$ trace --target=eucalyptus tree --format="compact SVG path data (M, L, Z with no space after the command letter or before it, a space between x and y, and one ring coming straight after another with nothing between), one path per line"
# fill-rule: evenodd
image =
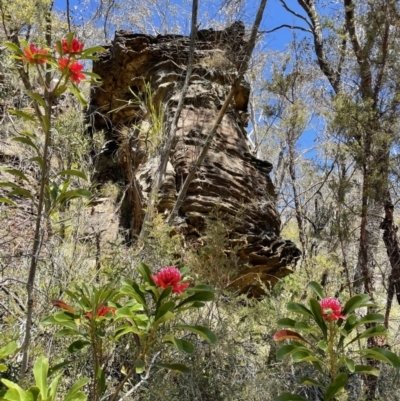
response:
M364 291L374 298L374 280L375 256L380 234L379 230L385 205L390 202L389 171L391 150L397 135L396 128L399 115L399 34L399 2L394 0L355 0L332 1L300 0L291 3L279 0L285 10L298 20L300 28L308 33L313 41L316 62L331 86L334 105L334 117L332 121L352 156L362 176L359 223L360 227L358 258L354 279L355 291ZM375 384L368 387L368 398L374 398Z

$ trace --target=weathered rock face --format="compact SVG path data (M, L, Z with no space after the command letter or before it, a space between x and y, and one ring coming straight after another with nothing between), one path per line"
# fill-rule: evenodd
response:
M103 86L92 88L90 112L94 129L105 129L107 145L99 159L97 181L106 180L122 173L135 189L127 206L129 227L134 235L140 231L143 207L148 196L159 160L158 145L166 136L176 109L184 80L189 49L189 37L170 35L156 37L124 31L118 31L112 44L94 65L94 72L101 75ZM269 176L272 166L269 162L257 159L253 154L246 134L247 106L250 88L243 82L221 124L205 160L191 184L174 226L188 239L201 237L204 229L204 217L217 206L231 220L237 218L230 240L244 265L233 285L244 291L250 291L257 295L260 281L271 284L290 273L289 267L299 258L300 253L293 243L280 238L280 219L275 206L274 188ZM166 176L160 192L158 208L160 212L170 211L193 162L199 153L236 75L242 51L246 44L242 24L236 23L223 31L203 30L198 33L195 55L195 63L184 105L178 124L177 141L170 155Z

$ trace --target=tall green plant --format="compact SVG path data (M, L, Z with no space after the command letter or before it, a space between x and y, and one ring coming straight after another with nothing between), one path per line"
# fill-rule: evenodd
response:
M69 88L83 105L87 103L77 85L89 74L95 81L98 77L95 73L83 72L84 64L80 61L97 59L92 54L103 51L102 47L94 47L84 50L84 45L71 33L63 40L57 41L54 49L41 49L15 37L14 43L6 42L6 46L11 50L14 58L27 95L31 98L35 114L31 115L19 110L12 110L11 113L16 115L31 123L36 132L20 132L13 140L28 146L33 149L36 155L28 161L37 165L41 175L38 181L39 190L36 194L26 186L17 184L11 181L0 182L0 186L7 187L11 189L6 197L1 197L0 201L18 207L17 203L10 198L17 195L28 199L32 204L36 217L34 237L32 247L30 268L26 286L27 290L27 315L25 337L22 349L23 355L21 370L21 377L25 374L28 362L28 354L30 343L33 307L34 303L33 291L38 262L43 240L44 230L48 217L61 206L73 198L90 197L91 193L84 189L69 189L70 181L66 179L60 183L60 177L69 176L75 176L86 180L86 175L77 170L63 170L50 177L49 160L49 150L51 146L53 130L53 109L54 101ZM0 168L7 173L15 176L26 184L32 184L30 179L20 170L5 166ZM42 87L40 91L35 91L29 73L29 69L33 69ZM45 140L43 144L40 138L40 131Z
M350 375L359 374L378 376L380 371L375 367L368 364L358 364L357 361L360 357L384 362L398 369L400 368L400 357L387 349L378 347L368 348L359 348L362 341L369 338L387 336L387 329L380 323L384 323L384 316L377 313L368 313L361 318L355 313L357 309L376 307L370 299L369 295L364 294L356 295L349 299L343 308L335 298L326 298L322 288L317 282L311 282L310 286L321 300L310 298L307 306L299 303L289 302L287 306L288 310L300 316L304 320L285 318L278 320L278 326L282 329L274 334L274 341L289 340L289 344L280 347L277 352L277 357L280 361L287 357L291 357L294 363L311 363L315 369L315 374L311 377L304 377L300 380L300 384L308 386L314 386L321 389L324 401L332 401L347 384ZM308 399L298 394L284 393L275 400L280 401L306 401ZM356 331L365 325L369 326L368 329ZM358 349L353 348L355 344L359 345Z

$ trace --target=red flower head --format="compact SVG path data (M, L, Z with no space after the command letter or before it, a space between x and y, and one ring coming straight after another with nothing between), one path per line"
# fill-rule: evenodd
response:
M180 271L174 266L167 266L161 270L158 274L151 276L156 285L164 289L171 286L173 292L179 294L183 292L190 284L189 282L185 283L179 283L182 277Z
M66 57L62 57L58 59L58 64L61 71L65 70L68 66L69 62L69 59Z
M76 54L81 53L84 47L84 43L80 42L79 43L79 39L73 38L69 46L68 45L68 40L64 38L61 42L63 54Z
M71 80L79 84L82 79L85 79L85 75L81 72L84 67L84 65L76 61L69 66L70 74L70 76Z
M99 305L99 306L96 313L96 317L102 317L106 316L107 312L111 312L113 315L117 309L103 305ZM92 312L88 312L86 315L87 318L92 319Z
M343 309L339 302L336 298L325 298L320 301L320 305L322 310L322 315L323 319L328 320L332 320L345 319L346 317L342 315L342 311Z
M48 58L44 56L48 56L48 51L44 49L40 49L35 46L34 44L30 44L29 47L24 48L23 53L24 51L24 55L23 60L31 64L43 64L47 62Z
M70 63L70 59L66 57L62 57L58 59L58 64L61 71L64 72L67 68L68 70L68 75L71 80L79 84L81 80L86 78L84 74L81 72L84 67L83 64L82 64L77 61Z

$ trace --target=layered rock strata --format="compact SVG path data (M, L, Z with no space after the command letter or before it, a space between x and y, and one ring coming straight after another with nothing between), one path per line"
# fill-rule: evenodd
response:
M189 37L175 35L153 36L123 31L118 31L112 43L94 64L93 71L101 76L102 86L92 88L89 115L92 127L97 130L104 129L107 142L98 160L97 180L121 179L121 174L134 189L123 220L135 236L140 230L143 212L160 158L160 146L168 134L184 82L189 51ZM258 295L261 291L260 282L272 284L291 272L290 268L301 254L293 243L280 238L280 220L275 204L274 188L269 176L272 166L269 162L256 159L246 133L249 85L243 81L219 128L204 162L191 183L174 225L187 241L203 237L205 218L216 208L234 225L228 240L241 262L241 270L231 285L241 291ZM165 178L159 194L158 210L166 213L171 210L190 168L205 142L207 133L212 126L234 79L246 44L243 24L236 23L223 31L203 30L198 32L193 71L178 124L177 140L171 152Z

